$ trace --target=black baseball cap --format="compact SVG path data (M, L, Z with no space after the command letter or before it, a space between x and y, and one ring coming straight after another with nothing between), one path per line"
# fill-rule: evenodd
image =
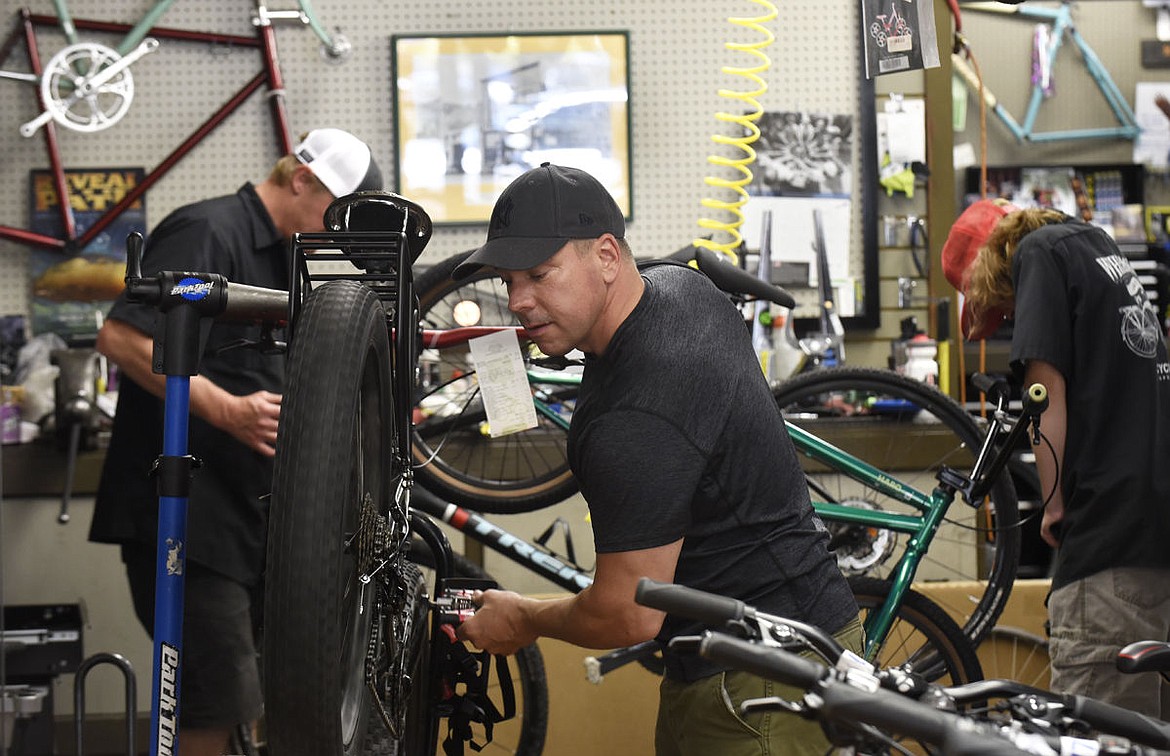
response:
M623 214L610 194L598 180L584 170L545 163L516 178L500 195L492 212L486 242L453 271L452 278L460 281L484 266L508 270L524 270L542 264L572 239L595 239L607 233L624 239L625 225Z

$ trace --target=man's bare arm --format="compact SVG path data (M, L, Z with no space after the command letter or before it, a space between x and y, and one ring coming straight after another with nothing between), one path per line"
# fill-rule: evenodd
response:
M1041 485L1041 495L1047 502L1042 519L1041 534L1044 541L1054 548L1059 546L1059 535L1054 528L1063 519L1064 513L1063 495L1058 477L1063 461L1067 428L1066 386L1063 374L1052 364L1038 360L1028 360L1025 367L1025 384L1042 383L1047 389L1049 403L1040 420L1040 426L1043 437L1040 444L1033 449Z
M236 396L218 386L208 379L197 375L190 378L190 412L212 425L230 434L252 449L267 456L273 456L280 410L281 396L264 390L245 396ZM123 321L111 319L105 322L97 338L97 349L116 364L121 371L137 384L160 398L165 396L166 377L153 372L153 339L137 328Z
M475 616L460 626L460 637L478 647L495 653L510 654L541 637L554 638L588 648L618 648L653 638L661 628L664 613L638 605L633 599L640 577L648 577L663 582L672 582L682 544L681 539L671 544L651 549L598 555L594 583L581 593L560 599L544 600L525 597L506 591L487 591L481 596L482 603Z

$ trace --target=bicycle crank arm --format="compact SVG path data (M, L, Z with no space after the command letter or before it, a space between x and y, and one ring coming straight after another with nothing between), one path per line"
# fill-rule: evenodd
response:
M101 71L91 79L84 77L78 83L77 89L64 103L60 109L66 111L80 100L92 94L140 58L158 49L159 43L155 38L146 38L136 49ZM21 126L19 130L22 136L31 137L43 126L56 118L53 108L47 108L40 115Z
M8 79L20 81L24 81L32 83L36 83L39 79L37 75L29 73L24 73L5 71L0 71L0 79Z

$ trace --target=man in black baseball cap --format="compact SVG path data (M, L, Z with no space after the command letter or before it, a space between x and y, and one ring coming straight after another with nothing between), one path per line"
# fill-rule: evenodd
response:
M827 531L812 510L798 460L738 309L700 272L679 264L658 264L639 268L625 239L625 222L616 204L597 179L578 169L543 164L519 177L502 193L492 213L487 242L454 271L459 279L486 265L502 278L508 290L508 306L543 353L557 356L579 348L587 358L568 437L568 459L590 511L597 557L594 583L581 593L561 599L540 600L505 591L487 591L476 597L481 608L457 630L461 638L493 653L510 654L544 635L591 648L616 648L655 638L662 642L694 630L685 621L635 603L637 581L645 576L747 601L760 610L823 627L854 652L861 652L862 634L856 602L829 549ZM769 756L824 753L829 745L818 724L781 712L736 715L742 700L774 695L797 700L803 693L666 648L655 745L658 756Z
M610 194L598 180L583 170L544 163L540 167L527 171L512 182L499 197L492 213L486 243L454 270L453 279L461 280L485 265L509 271L535 267L545 261L573 239L593 239L608 233L619 239L625 238L625 223L623 214Z

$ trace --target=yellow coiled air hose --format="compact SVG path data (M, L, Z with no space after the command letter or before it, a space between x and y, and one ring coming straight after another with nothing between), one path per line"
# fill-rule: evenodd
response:
M704 178L705 185L728 191L735 196L731 200L706 197L700 202L704 207L722 213L723 219L700 217L698 223L701 228L713 232L710 238L703 237L694 240L694 246L712 250L737 263L742 239L739 229L745 220L741 207L748 201L747 185L753 180L750 166L756 159L756 151L751 145L761 136L757 122L764 112L757 98L766 93L767 85L761 74L770 68L771 62L763 50L774 41L774 34L763 25L777 18L777 7L767 0L750 0L767 10L765 14L754 18L729 17L729 23L758 32L762 39L749 43L728 42L724 45L728 50L753 56L757 63L752 66L724 66L721 72L745 78L744 86L755 86L747 92L721 88L717 94L742 106L740 113L716 112L714 117L723 124L734 124L739 127L739 134L732 136L722 133L712 134L712 141L727 149L725 154L710 154L707 159L708 163L721 168L724 175L710 175Z

